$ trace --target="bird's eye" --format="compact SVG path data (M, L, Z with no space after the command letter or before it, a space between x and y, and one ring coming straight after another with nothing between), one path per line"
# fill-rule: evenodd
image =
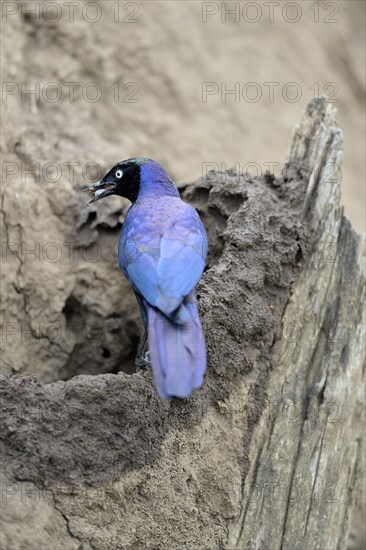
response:
M120 169L116 171L115 174L116 178L120 179L120 177L121 179L123 174L122 169L121 171Z

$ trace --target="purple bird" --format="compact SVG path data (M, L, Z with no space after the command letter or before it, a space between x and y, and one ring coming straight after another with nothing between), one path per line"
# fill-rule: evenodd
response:
M145 332L135 361L136 367L143 367L151 363L158 392L162 398L187 398L194 388L202 386L206 365L206 348L196 302L195 289L204 269L208 248L206 231L195 209L181 200L179 193L163 167L151 159L138 157L119 162L100 180L86 190L94 196L90 203L110 195L119 195L130 200L132 204L127 213L118 244L119 265L132 286L138 301ZM147 339L149 351L144 354Z

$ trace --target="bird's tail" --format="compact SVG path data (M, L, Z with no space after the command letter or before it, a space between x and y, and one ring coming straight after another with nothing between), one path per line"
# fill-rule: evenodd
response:
M162 398L169 399L173 397L188 398L193 389L201 386L206 368L206 350L204 337L200 321L194 291L185 300L181 307L184 308L184 322L178 324L167 317L156 308L148 306L148 342L152 367L158 392Z

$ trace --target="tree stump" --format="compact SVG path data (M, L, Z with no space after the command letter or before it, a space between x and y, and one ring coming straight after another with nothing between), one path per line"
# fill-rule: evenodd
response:
M209 235L209 265L198 288L199 305L208 346L209 364L205 384L189 400L162 402L156 394L151 373L85 375L44 385L34 377L6 374L1 375L2 548L7 549L188 549L346 549L352 507L359 497L358 485L363 475L362 432L363 362L362 321L364 241L356 235L339 204L342 155L342 132L337 126L335 109L323 98L311 101L301 122L296 126L288 159L281 178L213 171L193 184L180 187L184 198L198 208Z

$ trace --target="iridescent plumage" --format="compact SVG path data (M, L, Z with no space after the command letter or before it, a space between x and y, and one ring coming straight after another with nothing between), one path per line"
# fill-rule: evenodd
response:
M151 362L158 391L162 398L188 397L194 388L201 387L206 367L206 349L195 297L195 288L202 274L207 254L207 236L196 210L181 200L178 191L161 165L149 159L130 159L117 165L99 182L93 186L93 190L108 189L107 194L118 194L129 197L133 203L128 211L120 236L118 250L120 266L135 291L140 307L142 319L147 333ZM124 173L120 183L113 175L119 170ZM112 182L116 184L114 191L108 187Z

